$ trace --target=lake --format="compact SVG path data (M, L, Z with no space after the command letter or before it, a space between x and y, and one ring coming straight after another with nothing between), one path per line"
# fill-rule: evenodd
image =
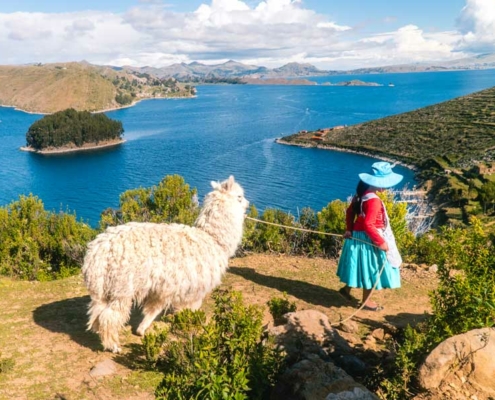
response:
M358 173L368 171L374 159L359 155L325 150L297 148L274 143L274 139L303 129L310 130L338 125L350 125L408 111L495 86L495 70L341 76L310 78L320 83L344 81L355 79L371 82L384 83L381 87L216 85L199 86L197 98L142 101L134 107L108 112L108 116L122 121L127 142L116 148L69 154L44 156L20 151L19 147L25 145L25 134L30 125L43 116L24 113L10 108L0 108L0 206L18 200L18 195L32 193L41 198L47 210L72 212L93 226L97 225L101 211L109 207L118 207L119 195L127 189L156 185L166 175L179 174L193 187L197 187L200 200L210 190L210 180L223 180L231 174L244 186L246 198L260 210L273 207L298 215L299 210L308 206L319 212L332 199L345 199L354 193ZM404 184L414 186L414 175L409 169L398 166L394 169L405 176Z

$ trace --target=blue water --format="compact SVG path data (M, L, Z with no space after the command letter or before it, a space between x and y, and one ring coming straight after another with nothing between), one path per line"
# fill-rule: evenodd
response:
M109 117L122 120L125 130L126 143L116 148L72 154L44 156L18 151L25 143L25 134L30 124L43 116L23 113L9 108L0 108L0 206L17 200L19 195L32 193L40 197L48 210L69 210L95 227L102 211L108 207L118 207L119 194L128 189L155 185L167 174L181 174L192 187L197 187L200 199L210 190L210 180L222 180L232 173L245 189L246 197L262 211L268 207L276 207L295 214L305 206L320 210L332 199L345 199L354 192L359 172L367 171L374 160L364 156L323 150L305 149L275 144L273 139L305 129L309 130L343 124L350 125L419 108L490 87L495 86L495 70L478 71L326 77L313 78L319 82L359 79L387 84L393 81L394 87L276 86L199 86L197 98L189 99L143 101L134 107L106 113ZM404 183L414 185L414 173L397 165L396 171L405 175Z

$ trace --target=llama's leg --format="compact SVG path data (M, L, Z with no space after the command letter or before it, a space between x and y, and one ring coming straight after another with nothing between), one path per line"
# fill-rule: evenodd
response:
M200 299L196 301L191 303L190 304L188 308L192 310L193 311L199 310L202 304L203 300L204 299Z
M144 336L146 331L155 319L160 313L164 308L164 303L163 299L155 298L147 298L143 304L143 313L144 317L142 321L136 331L137 335Z
M117 353L121 351L119 344L119 331L129 319L132 302L132 299L116 299L107 303L105 302L92 300L90 307L90 320L88 324L88 328L98 333L102 341L104 349Z

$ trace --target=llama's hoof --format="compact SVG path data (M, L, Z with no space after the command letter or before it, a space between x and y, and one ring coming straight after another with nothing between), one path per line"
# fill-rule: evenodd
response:
M146 329L140 328L139 327L136 331L136 334L139 336L143 337L145 335Z
M114 345L111 350L113 352L111 353L118 354L122 352L122 350L118 345Z

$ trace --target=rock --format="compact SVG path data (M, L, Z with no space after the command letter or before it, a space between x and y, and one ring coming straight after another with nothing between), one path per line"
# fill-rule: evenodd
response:
M372 337L380 341L383 341L385 338L385 330L382 328L377 328L371 332Z
M323 343L329 352L339 354L348 354L352 353L352 349L346 340L341 336L337 330L332 327L326 315L316 310L303 310L286 314L287 322L285 325L270 328L268 333L275 336L277 343L283 346L288 354L320 354Z
M419 371L419 383L422 388L427 390L439 388L443 385L462 385L463 380L475 389L483 392L490 396L495 396L495 362L495 328L484 328L470 331L466 333L449 338L436 347L428 356ZM457 379L457 383L452 382L453 378Z
M349 333L356 333L359 331L359 327L357 323L351 319L340 324L338 327L341 331Z
M327 396L325 400L373 400L378 398L368 391L364 391L360 388L355 387L353 391L350 391L342 392L338 394L331 394Z
M436 264L432 264L434 265L431 265L428 269L429 272L433 272L434 273L438 272L438 265Z
M113 375L117 372L117 366L115 362L110 359L107 359L97 364L90 370L89 375L93 377L99 377Z
M351 399L374 400L378 399L374 394L369 391L363 386L356 382L344 371L330 362L325 362L314 355L295 364L284 373L277 383L272 393L271 400L304 400L329 399ZM353 395L355 396L359 394L362 397L347 397Z
M343 368L346 372L352 376L361 376L365 373L367 365L359 358L354 355L342 355L336 362L339 367Z
M287 321L287 325L289 325L290 329L300 331L316 340L321 341L328 335L328 333L333 331L330 322L325 314L315 310L304 310L285 314Z

